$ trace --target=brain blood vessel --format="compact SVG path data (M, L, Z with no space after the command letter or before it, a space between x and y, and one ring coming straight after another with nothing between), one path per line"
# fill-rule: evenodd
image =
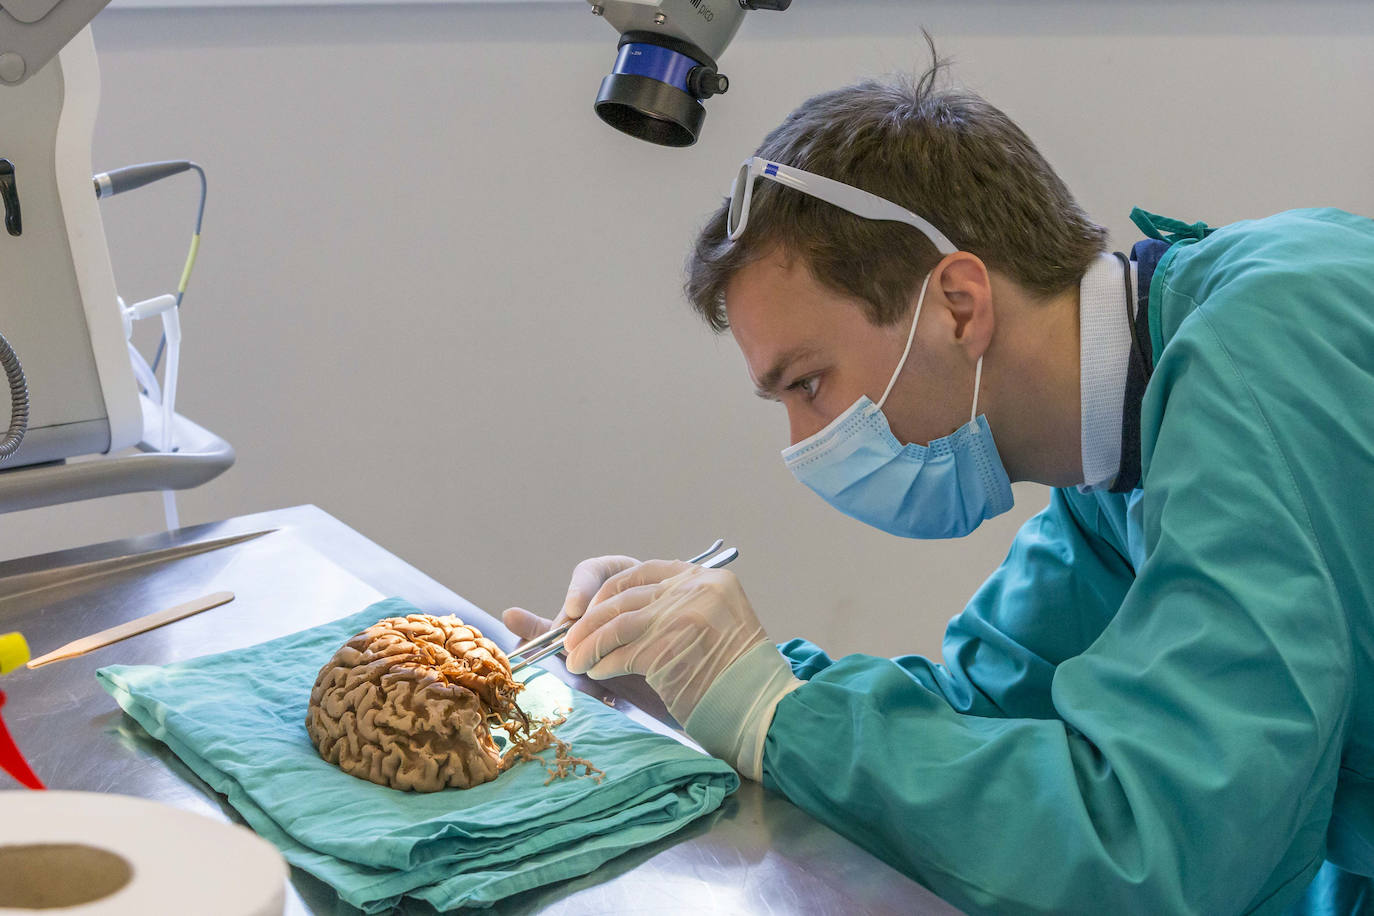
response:
M415 614L384 619L350 639L320 671L311 693L305 728L321 757L353 775L396 789L430 792L452 787L469 788L496 778L504 767L490 728L511 724L516 731L528 732L530 724L514 701L522 686L512 678L508 657L491 641L457 618Z

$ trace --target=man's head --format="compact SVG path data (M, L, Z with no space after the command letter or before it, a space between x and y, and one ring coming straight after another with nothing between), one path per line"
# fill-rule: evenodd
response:
M918 80L867 81L808 99L765 139L756 155L860 187L923 216L947 235L961 252L942 259L924 234L901 223L863 219L814 197L765 179L756 183L746 229L737 241L727 240L727 202L707 221L688 263L687 294L694 307L717 331L732 327L757 384L788 405L794 442L816 431L863 393L876 401L899 359L921 283L929 273L931 282L911 358L903 374L921 378L920 398L927 406L941 399L940 410L906 411L916 386L896 385L887 415L899 440L925 443L967 420L973 385L972 364L992 345L992 303L1047 304L1071 292L1105 244L1105 230L1089 221L1060 180L1023 132L1001 112L971 92L935 87L938 65ZM790 369L777 378L764 378L791 352L815 343L833 352L826 359L846 363L822 378L813 401L810 382ZM997 310L999 341L1015 322L1008 309Z

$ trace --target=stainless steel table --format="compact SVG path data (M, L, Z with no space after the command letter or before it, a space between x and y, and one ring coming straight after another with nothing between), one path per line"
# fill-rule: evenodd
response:
M15 739L50 788L113 792L141 796L241 823L236 813L162 744L151 738L98 687L93 671L109 663L159 664L254 644L344 616L383 596L401 595L429 613L458 613L509 649L516 641L498 621L316 507L303 506L0 564L0 631L21 630L36 655L107 627L220 589L236 593L231 603L72 660L10 674L0 684L11 698L3 711ZM615 859L588 875L506 899L492 913L873 913L944 914L958 912L926 890L810 817L785 799L747 780L720 810L663 840ZM600 683L570 675L555 662L547 666L575 687L607 701L649 728L683 740L655 696L636 678ZM325 884L293 868L287 912L350 913ZM433 912L417 905L406 912Z

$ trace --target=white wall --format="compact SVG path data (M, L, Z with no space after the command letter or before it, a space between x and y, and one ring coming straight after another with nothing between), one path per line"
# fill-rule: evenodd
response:
M1017 524L1045 501L1043 488L1018 486L1018 508L960 543L899 542L840 517L792 480L777 456L787 433L781 409L755 400L731 339L713 339L680 299L680 268L693 232L764 132L810 93L922 60L917 28L925 24L956 62L956 77L1004 107L1035 139L1120 247L1131 244L1130 206L1218 224L1298 205L1335 204L1374 214L1374 6L1365 2L799 2L790 13L754 15L724 60L733 90L711 102L702 142L682 152L625 139L597 122L590 103L614 56L615 34L578 2L299 9L107 10L95 24L105 89L95 146L97 169L156 158L195 157L209 169L211 193L200 263L185 304L184 412L233 441L241 459L226 476L181 498L184 524L313 501L484 607L556 608L575 560L600 551L683 556L721 534L744 551L737 569L772 635L805 634L836 652L937 651L943 624L1000 558ZM104 213L121 290L130 299L169 290L178 276L194 207L190 179L107 202ZM0 526L0 554L8 557L158 529L161 501L152 494L8 516Z

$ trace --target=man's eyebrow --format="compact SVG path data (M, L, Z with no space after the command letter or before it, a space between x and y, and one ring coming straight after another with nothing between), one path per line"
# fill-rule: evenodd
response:
M801 345L785 351L776 358L770 368L761 376L755 391L756 395L764 399L777 400L777 388L782 377L792 363L800 359L813 355L818 352L817 348L811 345Z

